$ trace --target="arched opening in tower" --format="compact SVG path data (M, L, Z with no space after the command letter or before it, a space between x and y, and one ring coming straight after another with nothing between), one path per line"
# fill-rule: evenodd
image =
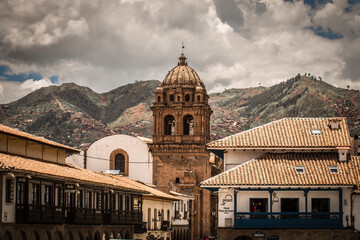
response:
M164 121L165 125L165 130L164 128L165 135L175 135L175 120L173 116L171 115L169 115L165 117Z
M193 117L190 115L186 115L183 120L184 124L184 135L191 135L195 134L193 132Z

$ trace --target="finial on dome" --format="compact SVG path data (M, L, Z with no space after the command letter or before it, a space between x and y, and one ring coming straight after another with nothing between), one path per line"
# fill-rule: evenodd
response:
M186 60L187 59L183 53L182 53L179 58L179 65L187 65Z

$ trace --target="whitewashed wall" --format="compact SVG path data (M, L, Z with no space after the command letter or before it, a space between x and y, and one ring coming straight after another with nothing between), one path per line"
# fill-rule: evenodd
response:
M229 225L233 226L234 224L234 190L230 188L220 188L218 194L218 198L219 202L218 203L218 227L230 227Z
M16 185L16 181L15 178L8 177L5 175L6 176L2 176L2 210L1 221L4 223L14 223L15 221L15 212L16 194L15 190ZM6 203L6 195L5 191L6 187L6 178L14 180L14 184L13 201L12 203Z
M353 208L354 224L354 228L356 231L360 231L360 192L358 191L353 197Z
M135 137L124 135L113 135L101 139L91 144L87 151L87 169L98 172L104 172L110 169L110 155L114 150L119 149L126 151L129 157L129 178L141 181L145 183L152 184L153 160L152 156L146 143ZM80 167L84 167L84 151L79 155L72 155L66 158L66 162Z
M241 150L226 150L228 151L224 152L224 169L225 171L237 166L248 161L260 156L264 154L266 152L262 151L255 151L249 150L245 151Z

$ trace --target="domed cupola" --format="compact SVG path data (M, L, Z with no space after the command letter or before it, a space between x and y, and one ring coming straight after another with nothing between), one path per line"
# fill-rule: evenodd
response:
M193 69L187 65L187 63L186 59L187 59L184 54L180 55L178 65L168 72L168 73L162 83L163 88L164 87L170 85L199 85L204 86L204 85L200 78L194 69Z

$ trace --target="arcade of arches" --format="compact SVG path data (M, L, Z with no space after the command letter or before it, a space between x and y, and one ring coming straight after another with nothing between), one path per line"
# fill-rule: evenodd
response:
M1 231L0 239L9 240L102 240L104 239L109 240L113 238L121 238L130 239L133 237L131 229L129 229L125 226L111 226L104 228L104 226L37 226L32 225L20 227L19 225L16 227L10 227Z

